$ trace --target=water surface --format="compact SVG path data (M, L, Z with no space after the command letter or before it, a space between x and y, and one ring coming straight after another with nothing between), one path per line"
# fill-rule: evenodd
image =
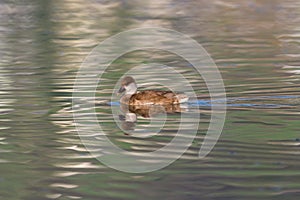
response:
M249 199L296 199L300 192L300 165L299 152L300 138L299 131L300 89L300 48L300 2L295 0L283 1L198 1L130 1L74 0L54 1L14 0L0 3L0 148L0 198L5 199L138 199ZM118 129L111 113L112 108L118 108L118 104L113 105L109 104L114 85L122 74L134 67L153 61L177 68L188 77L199 96L199 100L189 103L189 109L202 115L196 139L186 153L178 160L164 169L146 174L128 174L111 169L102 164L88 152L78 136L74 123L72 112L72 90L77 71L85 58L97 44L113 34L133 28L155 26L177 30L193 38L202 44L217 64L223 77L228 97L228 109L225 125L220 139L212 152L204 159L198 160L197 155L209 123L211 103L203 80L196 76L185 61L165 52L151 51L128 54L114 62L108 70L106 82L98 90L97 115L106 130L110 132L110 139L122 148L135 152L149 152L161 147L173 138L176 133L179 114L170 115L164 134L159 134L147 139L131 137ZM160 87L149 84L147 80L139 83L141 87ZM147 119L139 117L139 123L147 125Z

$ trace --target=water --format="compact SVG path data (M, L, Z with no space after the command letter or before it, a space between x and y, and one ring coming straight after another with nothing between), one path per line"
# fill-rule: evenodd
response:
M82 1L78 0L54 1L14 0L16 1L1 1L0 6L0 132L0 199L156 199L296 199L300 192L299 126L300 64L299 44L300 40L300 4L297 0L283 1L191 1L104 1L98 0ZM72 94L76 73L84 59L99 42L116 33L132 28L155 26L177 30L193 38L203 45L217 64L223 77L228 99L228 109L224 128L220 139L211 153L204 159L199 160L197 156L209 123L211 102L203 80L196 76L184 60L174 59L174 55L158 51L129 53L112 64L108 71L106 81L98 91L97 115L105 129L110 131L110 140L123 148L135 153L150 152L166 144L175 136L180 113L170 114L164 134L156 135L150 138L139 138L124 134L117 127L111 113L111 108L119 109L117 102L111 106L110 96L118 77L133 67L153 61L176 67L189 78L199 97L198 100L191 100L187 106L190 112L200 113L201 121L197 135L192 145L181 158L166 168L151 173L131 174L121 172L104 166L88 152L78 136L74 123L72 109ZM146 80L139 85L154 88L160 86L148 84ZM147 119L138 117L139 122L145 126L149 123ZM166 157L172 157L174 152L170 152Z

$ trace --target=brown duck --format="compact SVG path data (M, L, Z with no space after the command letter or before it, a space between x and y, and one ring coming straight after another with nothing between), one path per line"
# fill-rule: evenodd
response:
M121 82L121 86L118 92L118 93L122 93L125 92L125 94L121 97L120 102L124 104L133 105L171 105L183 103L187 102L188 98L185 94L177 94L171 91L161 91L151 90L137 91L137 85L134 79L130 76L127 76L123 78Z

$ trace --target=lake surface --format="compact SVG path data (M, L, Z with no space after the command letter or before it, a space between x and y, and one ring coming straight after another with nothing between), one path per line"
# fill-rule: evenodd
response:
M0 181L0 199L16 200L21 199L106 199L218 199L222 200L227 199L298 199L300 192L300 45L300 2L295 0L283 1L242 1L232 0L198 1L194 0L176 1L148 1L65 0L61 1L7 0L0 2ZM198 153L209 125L212 104L204 80L196 74L185 60L169 53L155 50L128 53L113 62L104 75L104 80L98 87L96 93L96 116L102 128L113 143L134 154L154 151L169 143L176 135L180 117L187 113L186 118L199 114L201 119L196 136L191 145L181 158L162 169L148 173L125 173L108 167L95 158L95 153L87 151L94 143L84 145L78 134L73 116L72 102L73 88L77 73L83 61L98 44L113 35L126 30L141 27L160 27L178 31L194 39L204 47L218 67L223 78L227 97L227 114L222 134L212 152L203 159L198 159ZM114 96L116 85L123 73L152 62L174 67L187 78L196 92L197 98L187 104L181 111L153 117L153 122L137 113L137 123L124 123L118 97ZM149 137L134 137L130 134L125 134L120 128L131 130L136 128L141 134L150 129L155 130L161 126L160 119L166 117L164 130ZM137 72L133 70L141 88L161 88L148 78L152 72L147 70ZM161 156L173 158L175 150ZM194 128L186 128L187 133ZM141 42L152 42L145 39Z

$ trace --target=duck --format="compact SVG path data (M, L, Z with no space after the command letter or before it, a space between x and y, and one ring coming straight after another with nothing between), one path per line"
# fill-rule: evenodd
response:
M130 76L125 76L121 81L121 86L119 90L118 89L118 94L123 94L123 95L120 100L121 105L122 104L133 105L137 106L138 105L173 105L180 104L184 103L188 101L188 96L184 94L175 93L172 91L149 90L138 91L137 89L138 89L136 82L134 78Z

